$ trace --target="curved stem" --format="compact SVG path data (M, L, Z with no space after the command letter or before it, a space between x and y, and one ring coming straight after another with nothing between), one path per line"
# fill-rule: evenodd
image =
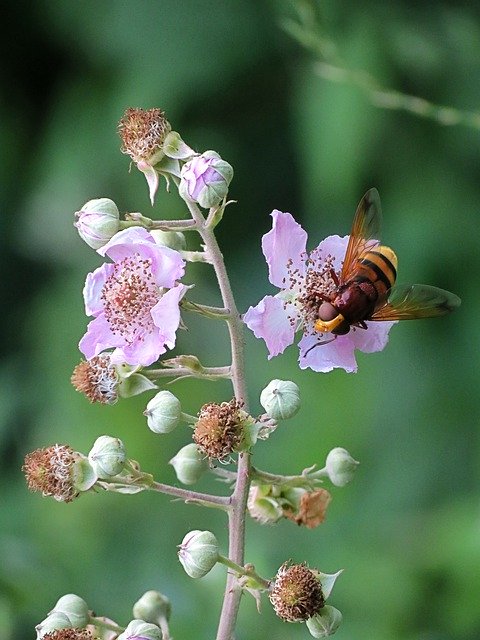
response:
M226 510L229 509L231 500L227 497L201 493L157 482L154 482L147 488L152 490L177 497L187 503L189 502L200 503L205 506L219 507Z
M243 343L243 325L236 306L222 254L212 228L207 226L203 215L195 203L185 201L193 218L197 225L197 229L209 254L218 282L224 306L229 312L229 316L225 318L228 327L231 345L231 354L232 358L231 373L234 394L236 399L244 402L244 409L248 412ZM247 451L239 455L237 476L234 490L230 498L229 523L229 547L228 556L230 560L238 565L244 565L245 528L245 516L248 493L250 482L250 455ZM232 640L239 608L242 591L236 576L228 573L222 608L216 640Z

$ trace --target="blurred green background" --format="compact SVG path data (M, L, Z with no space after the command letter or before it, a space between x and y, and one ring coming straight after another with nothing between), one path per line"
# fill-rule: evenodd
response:
M147 589L160 589L173 601L171 629L174 638L214 638L224 581L222 567L197 582L187 578L176 558L176 546L189 529L211 528L226 545L226 522L222 514L170 501L165 495L85 495L68 506L28 493L20 468L26 452L60 441L86 453L99 434L119 435L131 455L162 482L176 482L168 461L190 438L185 429L161 438L148 430L142 413L147 395L107 407L92 406L70 386L69 377L80 356L76 346L86 327L81 292L86 273L102 262L78 237L72 225L74 211L92 197L111 197L123 211L151 212L144 178L119 151L116 124L127 106L164 107L173 126L195 150L215 149L236 168L230 194L239 203L229 207L218 233L241 311L271 291L259 243L274 208L292 212L308 230L312 245L330 233L348 234L357 201L371 185L380 189L384 213L384 243L393 245L399 257L399 281L424 282L450 289L462 297L462 308L445 319L403 323L393 329L385 352L359 356L359 374L298 371L295 346L268 363L265 346L246 334L251 411L260 412L259 391L274 377L295 379L304 398L300 413L255 449L255 464L273 472L295 473L314 463L320 464L333 446L346 446L362 464L352 486L335 490L326 523L310 532L285 521L271 528L248 523L247 559L268 577L289 557L329 572L345 568L330 601L345 614L338 640L473 640L480 637L480 509L478 381L480 130L461 126L447 127L402 111L378 109L358 87L330 82L316 74L315 58L281 29L281 21L293 15L291 2L248 0L80 0L76 2L37 0L3 5L3 99L0 104L2 220L2 323L1 400L0 637L5 640L34 639L34 628L62 593L77 592L98 613L128 623L133 602ZM369 71L383 86L469 111L480 109L480 3L326 0L315 5L323 32L334 40L347 68ZM259 616L252 598L244 597L236 639L309 638L306 627L276 620L267 599ZM228 363L227 335L189 314L175 353L196 353L208 366ZM204 401L230 399L228 384L184 381L173 386L188 413L195 413ZM192 299L212 304L220 302L210 268L199 265L189 268L188 281L197 283ZM153 215L168 218L183 215L179 197L161 193ZM227 491L223 485L203 479L197 489Z

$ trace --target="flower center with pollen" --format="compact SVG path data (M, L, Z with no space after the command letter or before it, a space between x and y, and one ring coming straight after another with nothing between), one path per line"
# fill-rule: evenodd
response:
M288 279L286 283L288 289L294 291L296 304L302 316L304 333L315 333L313 327L318 317L318 311L322 302L331 300L335 297L336 287L335 278L338 278L338 273L335 268L335 258L331 255L324 256L319 248L312 251L305 261L306 268L303 273L297 268L293 268L292 264L287 265Z
M112 273L106 281L103 287L101 296L104 306L105 316L113 333L121 335L128 344L132 343L142 335L153 331L154 325L150 312L160 299L161 293L152 274L150 259L143 259L138 253L127 257L115 264Z

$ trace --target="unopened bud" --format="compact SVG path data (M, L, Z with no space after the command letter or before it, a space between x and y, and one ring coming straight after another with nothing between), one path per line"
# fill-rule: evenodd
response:
M285 420L294 416L298 411L300 407L300 399L299 388L294 382L275 379L271 381L261 393L260 398L260 402L267 414L276 420Z
M162 632L158 626L140 619L133 619L128 625L123 633L118 636L117 640L162 640Z
M59 599L52 610L49 615L56 613L60 613L65 614L69 619L73 628L83 628L90 622L90 615L87 604L82 598L74 594L66 594Z
M159 624L161 620L169 620L171 612L171 604L169 599L158 591L153 590L149 590L133 605L133 615L138 618L150 623Z
M89 462L100 479L107 479L117 475L123 470L127 459L124 443L118 438L107 436L100 436L95 442L88 455Z
M317 614L306 621L306 625L311 635L315 638L322 638L330 636L335 633L342 621L342 613L337 609L329 605L325 605Z
M193 578L200 578L206 575L216 564L219 556L219 547L218 542L214 534L209 531L194 530L188 533L184 538L179 548L178 554L180 562L188 575Z
M250 516L262 524L273 524L283 517L283 509L277 497L272 494L272 485L251 485L249 492L247 506Z
M185 236L182 232L176 231L165 231L154 229L150 231L157 245L165 246L177 251L182 251L186 249L186 240Z
M111 200L107 198L93 199L84 204L80 211L75 212L76 220L74 224L83 240L93 249L98 249L105 245L120 229L119 215L119 211L115 203Z
M329 452L326 459L325 468L328 474L330 481L336 486L342 487L351 481L359 464L359 462L353 459L347 450L340 447L336 447Z
M71 629L73 626L69 618L65 613L55 611L51 613L41 622L35 627L37 635L37 640L42 638L48 634L52 634L56 631L63 629Z
M210 208L219 204L228 193L228 187L233 176L233 169L230 164L225 161L214 151L207 151L202 154L194 157L183 165L181 172L181 181L179 187L179 193L183 199L197 202L201 207Z
M174 457L169 462L174 468L177 477L179 481L186 485L195 484L208 468L208 463L204 454L202 454L195 443L190 443L180 449Z
M170 391L162 390L153 397L149 402L144 413L147 418L147 422L148 426L153 433L164 434L169 433L179 425L181 421L182 414L180 401Z

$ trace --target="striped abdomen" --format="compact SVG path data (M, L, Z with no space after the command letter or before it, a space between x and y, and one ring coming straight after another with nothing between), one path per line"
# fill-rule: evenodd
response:
M394 285L397 273L397 258L394 252L390 247L384 246L379 246L374 249L365 253L358 261L357 272L354 281L359 283L364 282L369 282L373 284L377 292L379 297L383 297L388 290Z

